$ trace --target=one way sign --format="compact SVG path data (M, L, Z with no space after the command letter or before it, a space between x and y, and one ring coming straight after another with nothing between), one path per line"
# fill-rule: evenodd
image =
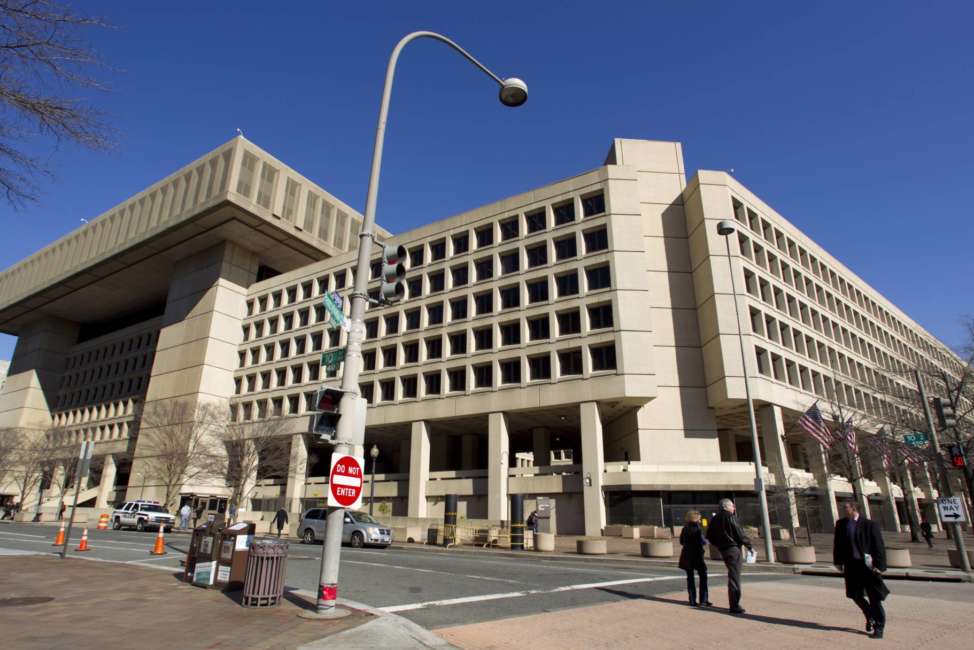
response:
M942 520L947 523L962 523L966 522L966 517L959 497L940 497L937 501L939 512Z

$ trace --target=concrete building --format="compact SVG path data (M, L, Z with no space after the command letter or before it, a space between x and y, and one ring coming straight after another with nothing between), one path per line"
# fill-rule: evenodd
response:
M754 477L730 269L717 220L736 219L731 256L776 523L787 525L813 502L811 526L829 524L851 489L848 479L827 472L827 460L794 423L814 401L834 399L878 418L896 406L866 388L879 371L909 392L907 369L921 365L956 366L959 360L942 344L735 179L724 172L700 171L687 182L680 143L616 139L601 167L395 236L380 229L379 237L409 250L407 299L399 305L368 309L361 393L370 401L365 447L379 446L375 496L381 515L413 522L442 517L444 495L458 494L461 520L506 520L509 494L552 499L558 532L597 534L608 524L680 522L686 509L711 508L723 496L734 495L746 519L754 516ZM328 328L321 300L326 291L350 291L360 214L243 138L236 138L0 274L0 330L19 337L8 380L0 396L0 426L42 432L72 446L86 437L96 440L96 469L81 499L102 508L125 497L160 495L160 485L141 464L140 414L161 403L215 404L235 422L281 418L287 423L291 463L286 477L259 478L248 510L273 511L283 504L292 512L322 502L329 449L308 433L316 388L337 375L320 366L321 352L344 345L345 332ZM870 479L860 485L889 528L899 527L906 502L930 500L935 494L930 477L913 468L899 486L863 458ZM183 487L183 491L217 500L227 492L218 475ZM787 487L808 488L803 505Z

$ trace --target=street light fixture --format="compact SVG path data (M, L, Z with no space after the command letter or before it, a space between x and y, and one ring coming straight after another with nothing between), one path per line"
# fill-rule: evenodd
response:
M379 455L379 448L374 443L370 451L370 455L372 462L372 468L370 486L369 514L371 517L374 513L374 502L375 480L376 461Z
M770 522L765 485L763 478L762 460L760 450L753 402L751 394L749 376L739 309L729 242L729 236L736 231L736 225L734 221L728 220L721 220L717 225L717 234L724 237L725 243L737 326L750 427L752 449L755 466L755 489L759 498L762 522L762 533L764 540L765 551L768 562L775 562L775 557L771 537Z

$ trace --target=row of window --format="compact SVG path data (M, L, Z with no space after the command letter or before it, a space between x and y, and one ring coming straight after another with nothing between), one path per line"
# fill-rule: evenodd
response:
M75 424L99 420L128 416L134 413L134 403L132 399L116 401L75 409L53 413L53 426L67 426Z

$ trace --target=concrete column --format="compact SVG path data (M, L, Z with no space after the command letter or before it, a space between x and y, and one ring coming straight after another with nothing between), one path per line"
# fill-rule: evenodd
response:
M407 473L409 470L411 439L407 438L400 441L399 460L398 471L401 473Z
M468 470L477 469L477 453L478 437L474 434L464 434L461 439L461 470Z
M289 513L300 513L302 509L302 501L304 497L307 477L307 462L308 456L307 441L303 432L292 435L291 442L287 483L285 492L286 500L285 506Z
M769 473L775 478L775 497L783 507L771 509L779 517L786 517L783 521L773 522L782 526L796 528L800 526L797 504L794 492L789 489L789 466L784 436L785 428L780 407L773 405L769 405L759 408L758 417Z
M508 470L510 466L509 432L505 413L500 412L489 413L488 438L488 519L493 520L506 521L508 517Z
M904 500L908 515L911 513L917 526L921 523L922 514L918 500L916 496L912 474L908 465L900 468L900 474L904 496Z
M827 467L828 467L826 451L815 441L810 439L805 442L811 468L820 492L819 499L821 523L825 531L831 531L839 517L838 508L835 494Z
M53 405L70 349L77 342L78 324L49 316L29 324L16 333L18 338L6 379L0 392L0 427L28 429L45 429L51 425L50 409Z
M427 516L428 509L427 498L427 487L430 471L430 441L428 424L424 421L414 421L411 427L411 440L409 456L409 488L408 517L413 518L422 518Z
M108 508L109 504L108 499L113 490L116 476L116 464L113 455L108 454L104 457L101 475L96 502L96 508Z
M532 429L534 464L536 466L549 466L551 463L551 437L550 432L547 428L540 427Z
M604 467L603 429L597 402L583 402L580 406L581 444L585 535L590 536L600 536L606 524L606 514L604 497L602 491Z
M897 532L901 530L899 515L896 506L895 496L893 493L892 483L888 474L883 468L872 473L872 480L877 483L883 496L882 511L882 523L885 530Z
M57 499L55 514L55 519L57 516L57 510L67 488L64 484L66 471L63 463L59 462L55 464L50 484L46 498L49 499Z

